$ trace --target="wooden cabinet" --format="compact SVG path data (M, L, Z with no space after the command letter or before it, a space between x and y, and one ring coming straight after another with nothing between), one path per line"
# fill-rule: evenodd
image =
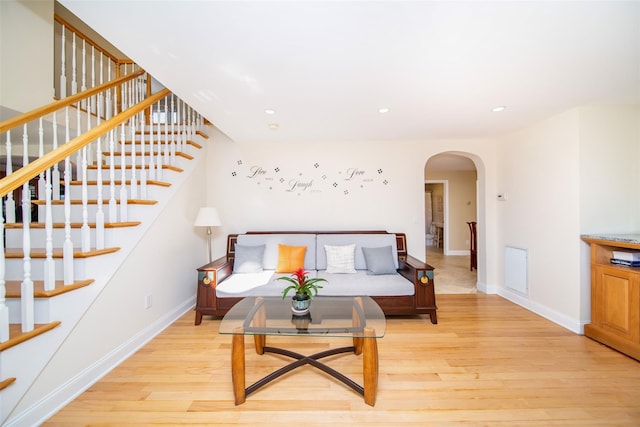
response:
M626 241L612 240L606 240L602 238L584 236L583 240L591 244L591 323L585 326L585 335L634 358L640 361L640 267L630 267L614 265L610 262L614 250L629 250L640 251L640 245L633 238Z

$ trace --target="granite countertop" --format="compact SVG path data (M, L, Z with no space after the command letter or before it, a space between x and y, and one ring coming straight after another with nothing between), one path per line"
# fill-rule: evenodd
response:
M604 240L635 244L640 244L640 234L586 234L581 236L583 238L598 240Z

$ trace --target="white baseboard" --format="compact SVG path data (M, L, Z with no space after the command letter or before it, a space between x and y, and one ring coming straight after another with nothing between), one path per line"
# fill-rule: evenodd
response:
M478 282L477 287L478 291L487 294L496 294L522 307L547 319L575 333L583 335L585 322L580 322L565 315L538 303L530 301L527 297L496 285L488 285L484 283Z
M470 254L469 250L450 250L445 253L446 256L469 256Z
M123 344L65 383L23 412L7 421L6 427L13 426L40 425L62 408L68 404L142 347L195 306L195 296L173 309Z
M523 307L577 334L584 334L584 323L571 318L548 307L530 300L525 296L511 291L505 288L498 288L497 294L510 301Z

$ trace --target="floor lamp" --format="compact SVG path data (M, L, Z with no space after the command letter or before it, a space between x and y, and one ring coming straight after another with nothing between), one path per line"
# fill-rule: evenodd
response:
M212 253L211 238L212 232L211 228L216 226L220 226L221 223L217 209L213 207L201 207L199 211L194 225L198 227L207 227L208 245L209 263L213 262Z

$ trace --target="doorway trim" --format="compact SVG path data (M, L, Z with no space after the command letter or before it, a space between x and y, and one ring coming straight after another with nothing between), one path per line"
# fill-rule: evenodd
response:
M425 180L424 183L427 184L443 184L443 194L444 192L443 209L444 220L443 229L444 233L443 244L443 255L449 255L449 247L448 240L449 232L448 234L449 220L449 197L448 180Z

